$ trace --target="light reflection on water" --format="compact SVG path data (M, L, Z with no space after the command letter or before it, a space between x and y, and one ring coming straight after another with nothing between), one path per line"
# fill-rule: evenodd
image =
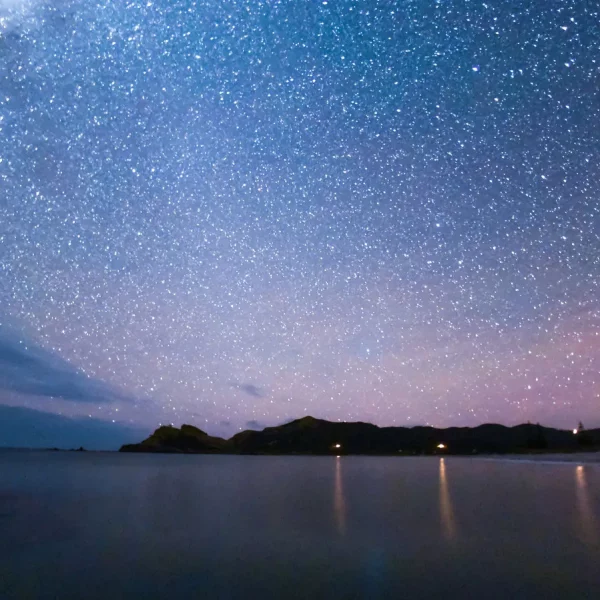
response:
M344 536L346 532L346 509L343 489L342 474L342 460L340 456L337 456L335 460L335 477L334 500L334 510L336 529L341 536Z
M598 524L590 494L587 482L586 468L582 465L578 465L575 469L576 488L577 508L579 536L586 544L597 545L599 540Z
M439 461L439 506L441 523L444 536L447 540L452 541L456 538L457 532L457 524L450 494L448 487L448 480L446 470L446 463L443 457Z
M11 456L0 454L0 598L82 598L107 598L189 598L205 594L217 598L430 598L481 597L487 600L563 598L557 591L577 589L579 598L595 598L600 584L600 555L599 532L600 466L539 464L444 457L254 457L122 455L83 453L35 453Z

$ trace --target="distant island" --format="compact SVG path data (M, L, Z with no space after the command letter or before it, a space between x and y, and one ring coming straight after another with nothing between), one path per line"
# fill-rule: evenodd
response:
M121 446L120 452L229 454L286 455L408 455L450 454L457 455L594 451L600 450L600 429L585 430L582 426L574 430L561 430L530 423L509 427L497 424L485 424L475 427L453 427L442 429L424 426L406 427L383 427L361 422L332 422L308 416L279 426L265 428L261 431L248 430L239 433L227 440L212 436L191 425L182 425L180 429L172 426L162 426L141 443Z

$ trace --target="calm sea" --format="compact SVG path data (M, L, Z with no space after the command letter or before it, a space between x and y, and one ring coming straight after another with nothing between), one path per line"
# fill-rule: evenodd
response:
M503 599L600 598L600 464L553 464L459 458L271 457L133 455L101 453L0 452L0 599L9 598L171 598L302 598L461 598Z

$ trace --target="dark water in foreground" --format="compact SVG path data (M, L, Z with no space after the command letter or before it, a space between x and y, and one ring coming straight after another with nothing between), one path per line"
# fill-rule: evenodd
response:
M451 458L163 456L80 453L4 453L0 453L0 598L401 598L600 598L600 465L542 464Z

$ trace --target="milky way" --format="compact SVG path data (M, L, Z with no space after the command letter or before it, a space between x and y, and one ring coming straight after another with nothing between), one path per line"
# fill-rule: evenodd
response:
M600 9L594 0L526 2L507 0L300 1L66 0L0 1L0 319L27 344L36 345L120 393L109 402L77 402L67 397L28 397L7 392L5 401L57 412L145 425L191 422L221 435L309 414L324 418L394 424L470 425L488 421L514 423L529 420L568 427L580 419L600 426Z

